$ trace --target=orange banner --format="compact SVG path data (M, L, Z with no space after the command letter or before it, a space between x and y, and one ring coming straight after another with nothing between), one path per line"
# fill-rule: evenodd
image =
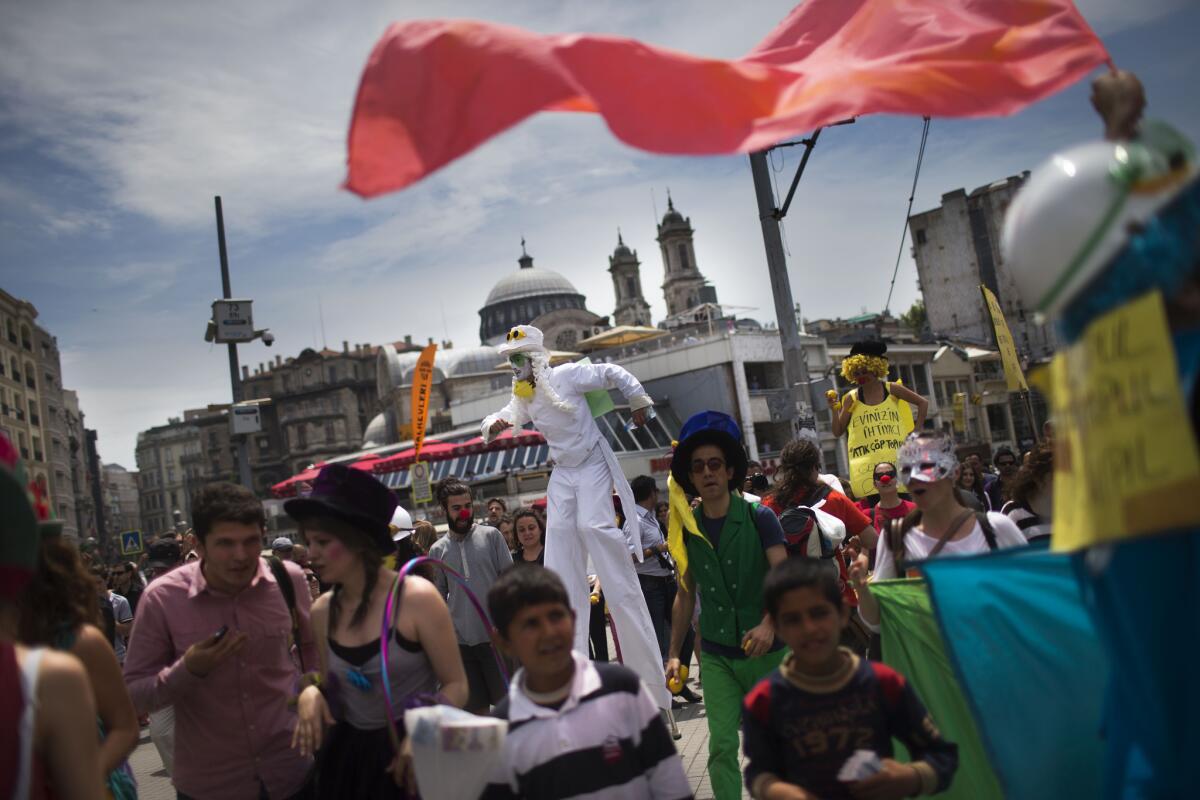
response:
M422 350L414 370L411 391L411 410L413 437L416 458L419 458L428 421L429 404L436 348L437 344L430 344Z

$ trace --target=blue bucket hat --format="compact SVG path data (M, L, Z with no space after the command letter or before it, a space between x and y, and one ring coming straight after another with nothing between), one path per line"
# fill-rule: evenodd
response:
M739 426L733 418L726 414L709 410L692 415L684 424L680 432L679 443L672 457L671 472L676 482L690 495L698 495L697 490L691 480L691 470L692 456L696 448L703 445L717 445L724 453L727 464L733 468L734 474L729 486L731 491L741 486L747 473L748 463Z

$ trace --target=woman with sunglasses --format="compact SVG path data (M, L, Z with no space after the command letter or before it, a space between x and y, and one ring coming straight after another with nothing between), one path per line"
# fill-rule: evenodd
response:
M296 521L309 547L310 565L323 582L334 586L312 604L311 620L319 661L319 673L305 677L308 684L298 697L298 720L292 743L302 754L316 755L313 792L317 798L365 797L400 798L413 782L402 731L391 731L382 680L387 680L396 715L441 691L439 701L461 707L467 699L467 683L449 610L435 585L418 576L409 574L393 602L394 618L385 643L380 638L389 593L398 575L382 563L395 549L389 525L397 502L389 490L368 474L339 465L329 465L315 478L311 495L287 501L285 511ZM381 644L388 648L388 674L383 674Z
M1016 525L1004 515L993 512L983 514L962 506L955 484L960 469L952 439L936 431L910 434L898 452L899 479L908 487L916 507L899 525L891 526L880 534L873 574L868 577L868 559L862 554L849 568L850 579L858 592L860 616L871 630L878 632L880 620L878 603L870 591L870 582L900 577L913 577L919 574L910 564L939 556L979 554L1000 548L1023 546L1026 542Z

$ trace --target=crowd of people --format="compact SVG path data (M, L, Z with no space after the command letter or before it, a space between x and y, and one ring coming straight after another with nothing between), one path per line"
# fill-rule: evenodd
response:
M41 686L73 682L75 722L89 717L97 735L86 745L77 733L52 747L40 732L64 723L47 716L32 729L36 770L27 775L63 797L137 797L127 760L145 724L181 798L399 797L417 792L410 750L385 711L394 696L402 708L440 703L509 720L506 759L484 790L485 797L603 796L609 789L644 797L686 797L692 793L672 744L674 708L702 702L709 731L708 774L717 799L739 797L744 786L756 797L896 797L946 788L955 770L955 746L944 740L905 678L877 662L881 620L871 583L913 574L922 559L1018 546L1049 535L1053 449L1045 442L1018 459L1009 448L998 448L988 470L975 455L959 463L952 439L933 430L911 433L893 457L873 464L871 494L854 499L850 480L825 473L818 447L805 438L787 444L771 474L748 458L735 420L714 410L688 419L672 454L670 495L648 474L629 481L631 507L613 495L609 513L654 647L655 682L621 664L631 637L614 608L610 584L625 579L611 562L603 578L585 548L570 571L546 567L557 533L540 507L510 508L499 496L481 503L469 485L451 477L437 484L435 497L448 522L444 535L398 506L394 494L368 473L335 464L321 469L309 494L284 504L299 533L266 542L263 504L245 488L221 483L205 486L192 498L192 529L153 541L142 561L110 564L65 540L49 520L37 526L35 559L20 594L7 593L3 632L17 671L40 659ZM62 753L97 766L92 784L55 767ZM848 780L842 766L863 748L879 757L873 769ZM835 744L823 721L836 717L853 730ZM910 761L893 761L892 738L906 743ZM892 705L885 710L860 699L882 691ZM588 598L586 619L571 600L575 593ZM38 714L70 713L39 701ZM427 556L400 581L398 568Z

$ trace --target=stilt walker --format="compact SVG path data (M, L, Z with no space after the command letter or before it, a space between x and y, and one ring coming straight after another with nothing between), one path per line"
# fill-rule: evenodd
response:
M588 619L590 608L586 566L589 554L600 579L614 624L620 632L624 663L640 676L661 708L670 708L670 696L663 679L662 659L632 562L643 558L635 515L629 515L624 530L617 528L612 498L614 487L624 509L634 508L633 494L612 450L590 413L586 393L617 388L629 401L635 424L644 425L653 402L630 372L614 364L563 364L551 369L541 330L523 325L512 328L498 351L508 359L514 373L513 396L506 407L482 421L481 431L488 442L506 428L532 422L545 437L555 464L547 491L547 526L545 566L557 572L565 583L577 621ZM588 625L576 624L575 650L587 654Z

